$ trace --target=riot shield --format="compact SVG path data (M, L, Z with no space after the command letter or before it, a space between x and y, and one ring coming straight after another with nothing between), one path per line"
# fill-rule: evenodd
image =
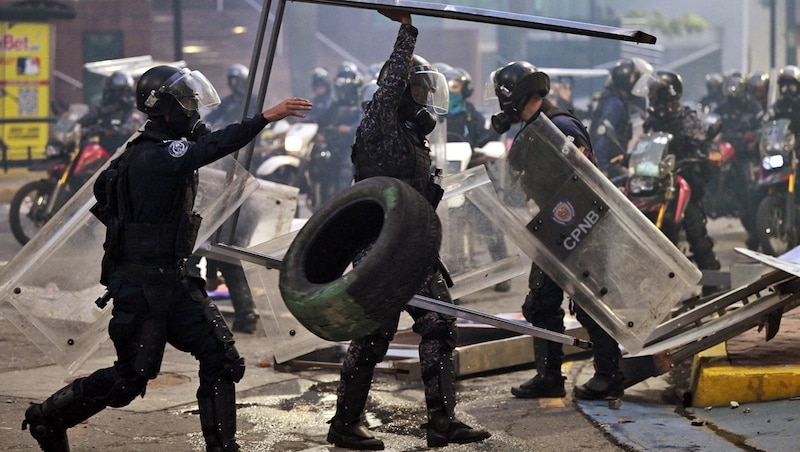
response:
M32 239L0 272L0 313L8 319L52 360L72 373L108 338L106 330L111 311L110 305L101 310L93 301L104 294L104 288L98 283L105 228L89 211L94 202L92 178ZM200 169L200 184L194 207L204 218L197 240L198 245L209 238L232 213L259 187L259 183L230 155L213 166ZM296 193L279 190L277 196L271 196L264 205L265 209L292 209L296 204ZM214 169L223 167L230 170Z
M666 319L675 305L701 279L701 273L553 124L544 114L540 116L518 134L506 158L497 161L489 170L502 202L497 205L478 199L473 200L479 209L492 215L515 243L554 280L613 337L632 354L638 352L654 329Z

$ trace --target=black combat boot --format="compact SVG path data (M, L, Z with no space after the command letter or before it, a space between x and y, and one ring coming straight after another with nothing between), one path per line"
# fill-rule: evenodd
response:
M602 400L621 397L624 393L624 375L619 371L613 374L597 373L588 381L584 385L574 387L574 398L582 400Z
M563 397L566 395L565 386L565 378L559 373L548 371L543 374L539 374L520 385L516 387L512 387L511 391L514 396L521 398L552 398Z
M22 430L28 429L41 448L45 452L69 452L70 449L66 430L89 418L105 408L105 404L83 396L81 385L82 379L78 379L56 392L41 404L33 404L25 411L25 419L22 424Z
M328 442L342 448L368 450L384 450L384 443L372 434L361 421L374 372L374 365L362 361L369 350L351 343L351 349L356 350L353 363L346 360L342 368L337 400L336 412L333 418L329 421L330 427L326 438ZM361 365L354 365L355 362L361 362Z
M334 417L330 422L331 425L326 440L330 443L338 447L361 450L384 450L384 443L373 435L360 420L350 424L345 423L342 419Z
M474 429L455 418L452 419L443 413L437 413L430 419L428 423L422 425L422 428L426 428L427 447L444 447L451 443L462 444L477 442L491 437L491 433L483 430Z

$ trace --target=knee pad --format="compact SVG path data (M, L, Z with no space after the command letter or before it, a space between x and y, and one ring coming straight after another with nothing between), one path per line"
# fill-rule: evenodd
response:
M104 403L108 406L118 408L126 406L132 402L138 396L144 396L148 379L140 375L136 375L130 378L125 378L117 377L111 389L105 397Z
M455 346L457 331L455 324L456 320L454 317L446 316L432 312L426 312L423 316L416 319L412 329L413 331L421 336L423 341L441 341L445 343L454 350Z
M348 354L353 357L353 362L357 365L369 365L373 366L382 361L388 350L390 342L380 335L371 335L353 342L352 341Z

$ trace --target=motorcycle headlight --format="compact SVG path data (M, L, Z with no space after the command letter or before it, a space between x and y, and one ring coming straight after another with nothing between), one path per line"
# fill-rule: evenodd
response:
M630 179L629 185L629 189L630 193L635 194L639 194L645 192L653 191L655 188L655 179L651 177L641 177L635 176Z
M44 153L46 158L52 158L58 156L61 152L60 148L55 146L51 144L47 144Z
M285 139L285 150L290 153L298 153L302 150L303 141L302 137L294 135L288 135Z
M783 155L771 155L764 157L762 161L762 165L765 170L771 170L783 167L784 163Z

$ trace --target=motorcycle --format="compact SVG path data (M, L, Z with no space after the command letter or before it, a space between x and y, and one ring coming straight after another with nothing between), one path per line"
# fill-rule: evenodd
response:
M680 160L670 151L669 147L673 139L673 135L665 132L649 132L640 137L629 157L629 175L623 185L623 191L627 198L643 213L674 243L678 243L683 224L684 215L692 194L690 185L681 173L692 168L698 164L705 164L708 159L700 157L685 158ZM709 126L706 132L706 138L703 145L706 146L714 140L721 130L721 123Z
M65 113L61 115L54 125L44 153L45 159L40 163L32 165L30 169L35 172L41 168L46 168L46 177L23 185L12 198L9 211L10 228L16 240L23 245L72 197L111 156L109 152L99 144L99 137L83 132L79 122L89 111L88 106L81 104L73 104Z
M281 129L282 139L280 133L273 139L273 143L280 143L265 155L264 160L256 167L255 176L262 179L299 188L301 192L307 195L311 193L310 178L308 174L308 166L314 146L314 139L318 130L318 125L314 123L307 123L299 122L292 124L285 120L277 122L275 127Z
M750 211L747 201L748 200L746 190L750 188L753 175L745 174L745 169L742 165L740 154L732 142L723 138L722 140L715 140L713 144L721 154L722 159L719 167L715 169L713 176L707 185L703 203L707 216L711 218L733 217L738 218ZM711 127L720 122L720 117L715 114L708 114L704 116L704 121L707 127Z
M766 190L766 195L759 203L756 216L759 243L764 253L777 256L790 250L798 244L798 232L797 201L795 192L798 162L796 150L796 138L789 128L790 121L786 119L771 120L764 126L759 143L761 162L757 185L760 190Z

